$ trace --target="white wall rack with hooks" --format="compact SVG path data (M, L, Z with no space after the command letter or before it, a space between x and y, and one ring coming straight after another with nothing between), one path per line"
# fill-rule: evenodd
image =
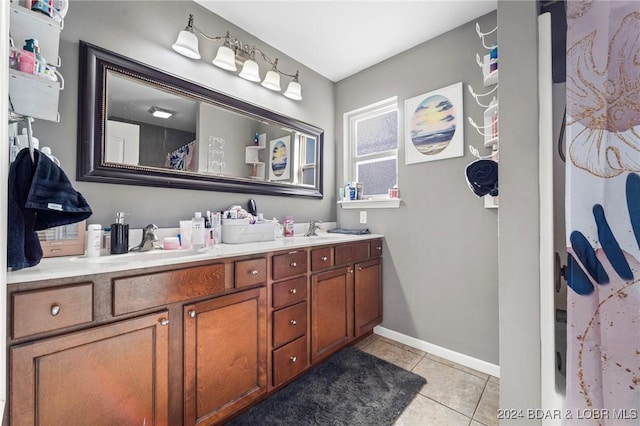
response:
M481 156L478 150L474 146L469 146L470 151L477 159L490 159L498 162L499 122L498 81L498 47L497 42L492 42L488 41L489 35L495 34L492 38L497 38L497 26L486 32L481 31L480 25L476 22L476 31L481 41L482 45L488 52L482 56L476 53L476 61L482 72L484 87L495 86L484 93L476 93L471 85L468 85L468 90L476 102L483 110L483 120L482 125L477 124L472 117L468 117L469 122L483 138L483 147L492 149L492 153L486 156ZM484 208L498 208L498 197L493 197L487 194L484 198Z
M476 62L481 69L483 74L485 87L498 83L498 45L495 43L488 45L485 40L485 37L492 34L497 31L497 26L489 32L482 32L478 23L476 23L476 31L482 43L483 47L489 51L481 58L479 54L476 54Z

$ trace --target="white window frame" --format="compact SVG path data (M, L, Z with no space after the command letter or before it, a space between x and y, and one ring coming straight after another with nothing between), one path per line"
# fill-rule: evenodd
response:
M356 181L356 163L363 163L382 160L396 159L396 185L398 182L398 150L400 143L400 122L398 101L397 96L389 98L343 114L344 150L344 178L342 183ZM358 156L356 154L355 127L357 122L394 111L396 112L398 121L398 146L396 149ZM375 199L387 199L389 194L375 194L370 196Z

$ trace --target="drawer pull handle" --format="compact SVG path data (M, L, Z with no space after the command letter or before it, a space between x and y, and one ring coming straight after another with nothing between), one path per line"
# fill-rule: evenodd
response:
M290 324L294 326L297 325L297 321L293 319L291 321L290 319Z
M297 361L297 357L295 356L291 356L290 359L291 362L294 363Z
M321 258L321 262L322 260L323 262L328 260L328 257L326 256L322 256Z
M196 316L196 311L194 310L189 310L188 312L188 316L191 318L195 318Z
M55 304L51 306L50 312L52 316L58 316L61 310L60 306L56 304Z
M297 292L298 291L294 288L293 288L288 291L292 294L296 294Z
M169 320L165 318L161 318L160 321L159 321L162 326L166 326L168 325L170 321Z
M295 262L291 262L290 266L293 267L297 267L297 263Z
M257 270L253 270L249 273L252 275L257 275L258 273L258 271Z

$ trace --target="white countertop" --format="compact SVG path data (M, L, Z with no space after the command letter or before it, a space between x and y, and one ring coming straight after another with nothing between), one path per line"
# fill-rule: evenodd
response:
M215 259L263 253L314 246L383 238L382 234L349 235L345 234L322 233L317 237L304 237L300 236L281 238L272 241L241 244L218 244L211 249L195 250L154 250L146 252L104 256L89 258L82 256L72 256L43 259L38 265L20 270L7 272L7 283L11 284L113 272Z

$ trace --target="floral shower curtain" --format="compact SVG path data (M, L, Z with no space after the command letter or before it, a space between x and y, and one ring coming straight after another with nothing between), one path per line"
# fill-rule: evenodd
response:
M567 387L565 424L594 425L640 425L640 72L640 1L568 0L567 5L567 135L568 146L566 207L568 242L568 304Z

